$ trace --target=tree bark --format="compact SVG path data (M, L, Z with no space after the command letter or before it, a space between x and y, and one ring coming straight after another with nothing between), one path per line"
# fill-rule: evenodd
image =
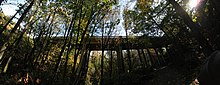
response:
M103 20L103 22L102 35L102 47L101 45L102 49L101 64L101 78L100 85L101 85L105 84L103 82L104 68L104 48L105 50L104 41L104 27L105 29L104 24L105 24Z
M128 42L128 37L127 28L125 29L126 33L126 40L127 44L126 42L128 49L127 47L127 51L128 63L129 71L131 71L132 70L131 63L130 48L129 41Z
M11 34L15 33L15 32L19 26L20 24L23 20L28 12L32 7L35 1L36 0L33 0L30 4L24 11L24 12L20 18L18 20L14 27L11 31Z
M202 28L198 23L194 23L190 17L184 9L174 0L167 0L171 3L169 4L172 4L175 9L175 10L179 16L181 16L187 26L191 29L192 33L192 34L196 39L202 48L203 49L203 53L208 57L213 51L213 49L207 40L202 34L202 33L198 30Z
M74 57L74 64L72 69L72 73L75 73L76 64L78 55L80 49L77 47L79 47L78 43L80 31L80 27L82 15L82 6L78 6L80 7L79 10L80 8L79 12L80 10L79 14L80 12L79 16L80 14L79 19L79 21L77 31L76 39L75 43L76 45L75 44ZM77 51L78 49L78 53ZM82 1L82 3L83 3L83 2Z
M21 7L20 7L18 11L11 17L9 21L7 21L7 22L4 26L2 30L0 30L0 36L2 36L3 31L7 29L7 27L9 24L15 17L24 7L27 3L26 3Z
M0 2L0 6L1 5L4 0L1 0Z
M0 54L1 58L4 54L4 50L7 49L6 43L7 44L11 38L12 34L14 34L20 24L25 17L26 15L33 5L35 0L33 0L30 4L24 11L24 12L20 18L18 20L13 29L12 29L10 34L8 35L10 36L6 36L5 41L7 42L4 42L3 46L0 46L1 47ZM2 36L2 32L0 35Z

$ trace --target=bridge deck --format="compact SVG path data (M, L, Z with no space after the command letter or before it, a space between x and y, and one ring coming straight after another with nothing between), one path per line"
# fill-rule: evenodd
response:
M87 48L88 46L90 50L101 50L103 45L104 50L105 49L106 50L113 49L111 50L117 49L118 46L121 46L123 50L128 49L128 48L131 49L140 49L153 48L164 47L168 45L170 43L168 42L167 42L165 37L147 37L143 36L139 37L129 37L128 39L128 43L125 36L120 36L116 37L110 36L111 37L104 36L106 37L103 37L103 39L102 38L102 37L95 37L88 38L87 43ZM65 40L61 37L57 37L59 38L53 38L52 41L54 43L61 42L59 41L63 41ZM78 45L78 47L80 47L83 45ZM102 44L102 40L105 41Z

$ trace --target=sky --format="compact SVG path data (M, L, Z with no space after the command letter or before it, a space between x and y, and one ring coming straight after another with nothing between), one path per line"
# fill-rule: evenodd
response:
M123 24L124 22L123 15L123 11L127 4L129 9L133 9L136 3L136 0L119 0L120 12L120 17L119 15L120 21L120 22L118 26L117 27L119 31L120 29L120 33L119 36L126 36L126 35Z
M4 13L6 15L10 16L16 13L16 11L14 11L14 8L18 8L16 6L12 5L3 5L5 6L1 6Z
M10 4L6 4L2 3L5 5L1 5L1 7L5 15L12 16L17 12L14 10L18 9L17 5L13 5L16 4L21 4L19 3L24 4L25 1L26 3L26 0L8 0L7 3L12 3L12 5Z

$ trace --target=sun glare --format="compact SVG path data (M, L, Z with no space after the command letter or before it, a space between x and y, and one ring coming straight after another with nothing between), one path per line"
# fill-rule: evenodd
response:
M195 8L198 4L200 0L189 0L189 4L188 2L190 8Z

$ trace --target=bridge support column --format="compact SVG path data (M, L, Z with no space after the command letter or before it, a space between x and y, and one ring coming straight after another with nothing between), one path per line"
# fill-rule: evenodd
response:
M139 59L142 66L143 67L145 67L145 62L144 62L142 57L141 54L140 49L137 49Z
M117 57L118 71L119 73L123 73L124 71L124 62L123 58L122 47L119 45L117 49L116 48L117 53Z
M143 49L141 49L142 54L144 59L143 58L144 62L145 66L151 65L150 64L150 60L147 60L146 57L145 53Z
M153 48L154 52L155 52L156 56L154 56L155 60L157 61L157 65L160 66L161 66L161 61L160 63L161 60L157 50L157 48Z
M155 66L155 62L153 57L148 47L147 49L147 53L148 53L151 64L151 66L155 67L153 66Z

